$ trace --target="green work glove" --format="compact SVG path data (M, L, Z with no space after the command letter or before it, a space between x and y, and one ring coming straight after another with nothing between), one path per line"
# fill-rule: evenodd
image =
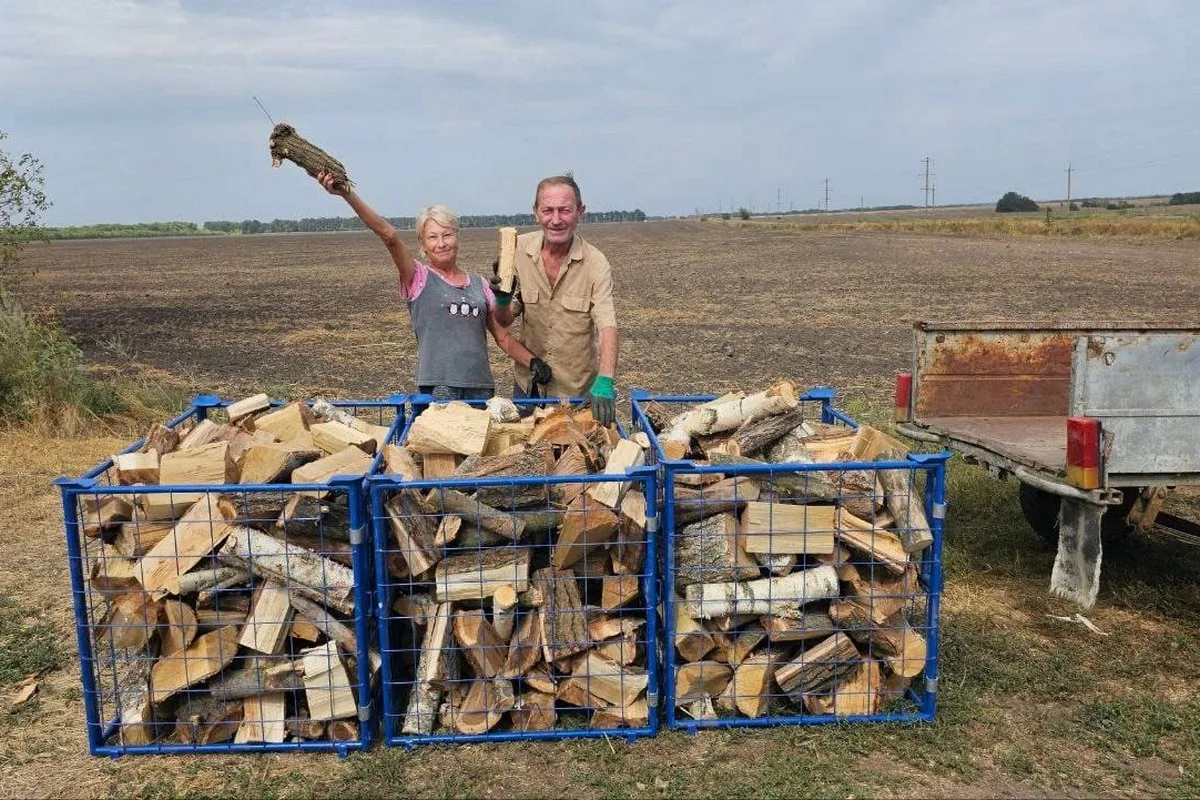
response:
M500 289L500 278L498 275L498 258L492 262L493 276L489 280L490 287L496 299L497 306L506 307L510 305L514 294L510 292L505 292Z
M589 400L591 412L594 419L603 426L609 426L615 422L615 392L612 378L607 376L599 375L594 380L589 392Z

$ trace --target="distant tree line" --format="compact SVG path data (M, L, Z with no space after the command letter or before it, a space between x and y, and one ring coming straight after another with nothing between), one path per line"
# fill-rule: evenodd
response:
M366 228L357 216L290 219L276 219L266 222L251 219L238 222L225 220L204 222L203 228L207 231L222 233L241 233L245 234L272 233L359 231ZM537 224L533 214L512 214L508 215L465 215L459 217L460 228L492 228L505 226L520 227L533 227ZM640 208L629 211L624 210L586 213L584 222L644 222L648 217ZM388 221L398 229L414 229L416 217L388 217Z
M1168 202L1168 205L1181 205L1200 204L1200 191L1195 192L1175 193Z
M148 237L275 233L358 231L366 229L358 217L328 217L330 218L275 219L267 222L251 219L239 221L216 220L204 222L202 226L195 223L179 221L124 224L120 223L41 228L38 232L51 240L66 239L140 238ZM532 214L514 214L510 215L468 215L459 218L460 226L466 228L489 228L505 226L524 227L535 227L537 223ZM644 222L648 217L641 209L629 211L588 212L584 222ZM388 220L399 229L414 229L415 217L393 217Z
M137 223L131 224L117 223L62 227L50 227L39 229L46 239L92 239L115 238L140 238L151 237L204 235L216 232L202 229L192 222L171 221L167 222Z

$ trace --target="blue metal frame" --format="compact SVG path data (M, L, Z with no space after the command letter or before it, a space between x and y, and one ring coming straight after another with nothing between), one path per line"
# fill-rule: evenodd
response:
M627 470L624 475L579 475L420 480L407 482L390 475L373 475L367 481L373 528L377 634L384 665L381 672L382 696L382 739L385 745L409 749L428 744L459 744L506 741L527 741L609 737L632 740L656 735L659 728L658 707L659 702L658 623L656 611L658 603L657 544L660 527L658 495L659 470L649 465ZM475 735L437 733L425 736L404 734L399 731L405 710L398 707L394 686L406 683L394 661L395 652L389 626L392 591L396 586L387 569L389 533L384 501L386 495L402 489L422 490L459 488L465 490L487 487L506 487L623 481L642 482L646 499L646 536L641 587L645 603L645 657L648 682L647 701L649 716L648 725L631 728L574 728L543 731L505 731ZM419 414L433 402L429 395L414 395L410 419L403 436ZM513 401L519 407L553 406L558 401L523 397ZM485 401L465 401L482 408Z
M366 475L335 475L323 484L220 484L111 486L100 484L100 478L113 464L111 457L77 478L59 477L54 482L61 492L66 539L89 750L92 755L113 757L148 754L299 752L304 751L336 752L341 757L369 748L375 737L375 708L368 656L373 630L369 617L373 604L371 573L371 548L365 537L369 534L365 489ZM347 495L353 569L355 577L355 630L358 641L357 666L360 737L355 742L309 741L286 743L155 744L132 746L104 743L119 729L120 719L101 719L101 692L96 680L97 659L92 646L89 600L78 503L82 496L111 496L199 492L228 494L278 492L295 493L311 491L343 492ZM397 394L382 400L332 401L334 407L395 409L395 419L389 424L389 441L409 422L406 410L407 395ZM196 396L187 410L165 424L172 429L189 419L204 420L210 411L231 404L215 395L200 394ZM146 440L141 439L121 451L121 455L138 450ZM372 471L381 463L381 453L377 453L372 465ZM271 401L272 408L287 404L281 401Z
M902 461L728 465L701 465L687 459L668 459L641 404L648 402L698 404L716 399L719 395L654 395L642 390L631 391L631 415L635 429L646 433L662 470L664 544L662 558L660 595L664 598L662 693L666 727L697 733L701 729L837 723L930 722L935 718L939 644L940 602L943 581L942 556L946 464L952 453L911 453ZM907 697L918 710L912 713L884 713L848 716L803 713L757 717L729 717L705 720L683 719L676 715L674 678L678 660L675 648L675 538L674 487L676 474L719 474L727 476L748 476L880 469L902 469L911 472L923 471L927 474L924 503L934 543L922 553L919 575L927 600L926 612L927 652L923 685L908 690ZM858 422L832 406L834 391L820 387L805 394L799 400L821 402L821 420L828 424L842 424L858 429Z

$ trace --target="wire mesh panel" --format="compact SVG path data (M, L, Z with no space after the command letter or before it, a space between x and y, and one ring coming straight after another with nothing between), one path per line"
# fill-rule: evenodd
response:
M383 732L386 743L407 746L424 743L614 735L633 737L653 734L657 727L655 583L656 470L641 464L645 453L629 440L616 440L582 416L545 437L539 436L560 420L528 420L528 434L499 453L496 441L476 456L450 456L444 467L437 464L446 454L412 451L421 477L380 476L372 479L370 491L379 611L379 638L383 659ZM408 447L419 447L420 416L409 431ZM511 435L513 430L499 427L490 437ZM443 477L425 477L443 467L449 471Z
M202 395L187 413L151 430L146 438L78 479L60 479L76 616L89 744L94 754L327 749L343 752L368 746L372 736L371 676L380 661L370 637L370 547L364 540L367 517L363 483L379 444L404 422L403 399L322 405L276 404L256 400L254 411ZM358 454L341 454L339 438L354 439L355 419L372 438L340 445ZM320 462L340 456L336 468ZM242 482L256 473L260 482Z
M648 434L663 471L664 544L661 561L664 626L663 698L668 726L686 728L855 721L931 720L935 709L945 454L909 454L902 444L878 430L857 424L830 406L831 396L819 398L811 416L790 409L763 417L791 415L765 438L752 421L704 441L687 441L684 458L668 458L663 439L680 414L718 399L711 396L654 398L643 393L634 396L633 424Z

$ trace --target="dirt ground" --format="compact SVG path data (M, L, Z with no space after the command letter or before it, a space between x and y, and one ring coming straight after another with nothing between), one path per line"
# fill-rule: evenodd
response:
M921 235L851 235L745 230L711 221L592 225L584 233L614 264L621 348L618 386L687 393L758 384L783 375L801 384L832 384L847 400L861 395L883 401L895 370L907 367L913 320L1195 320L1200 301L1200 250L1191 242L1132 245L1108 242L934 237ZM30 248L24 264L37 272L21 289L27 302L54 306L93 363L143 362L207 388L236 392L265 385L357 397L412 390L416 351L406 311L397 300L395 271L383 247L370 233L54 243ZM496 249L494 230L466 230L459 263L479 269L490 263ZM511 373L496 352L493 367L499 388L511 386Z
M83 439L50 441L22 431L0 432L0 525L9 555L0 577L0 600L18 604L24 624L46 624L63 651L63 664L43 676L38 699L17 709L0 706L0 797L337 796L672 796L1087 797L1196 796L1200 791L1200 552L1168 542L1138 542L1105 554L1104 592L1092 619L1109 637L1048 616L1073 613L1045 593L1052 558L1017 514L1014 488L971 468L956 466L950 486L939 717L937 725L678 733L632 744L614 740L376 751L343 762L330 755L95 759L87 755L61 515L52 477L78 473L121 446L129 430ZM776 377L838 387L840 405L868 411L889 406L893 371L908 366L912 320L1145 321L1196 325L1200 300L1200 244L972 238L747 230L711 221L589 226L584 233L613 261L622 344L618 386L677 392L760 387ZM232 395L263 387L296 395L376 396L411 390L415 350L407 315L396 299L394 271L383 248L369 233L57 243L30 248L24 265L36 271L19 286L27 305L55 307L92 362ZM462 264L485 266L495 252L494 230L464 232ZM498 387L507 388L510 373L494 358Z

